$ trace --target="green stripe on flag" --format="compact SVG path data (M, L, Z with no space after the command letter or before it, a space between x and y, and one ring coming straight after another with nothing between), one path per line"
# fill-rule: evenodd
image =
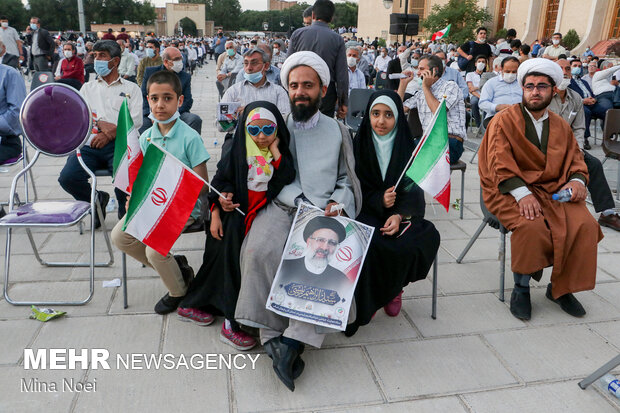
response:
M149 144L141 166L133 186L123 229L124 231L128 224L140 209L142 205L151 193L154 184L159 174L159 172L166 158L165 153L153 144Z
M128 142L127 140L129 131L133 126L133 122L131 118L127 103L127 99L125 98L121 106L117 122L113 167L113 176L115 177L119 166L123 159L127 157L127 146Z
M443 156L448 144L448 132L446 106L444 100L439 108L439 112L429 133L423 144L406 173L406 175L416 183L421 183L442 156Z

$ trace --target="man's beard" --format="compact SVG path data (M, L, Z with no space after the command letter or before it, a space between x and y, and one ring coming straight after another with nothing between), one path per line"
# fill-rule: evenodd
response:
M311 256L307 254L305 258L306 269L311 272L315 274L320 274L324 272L328 265L331 257L328 250L324 250L320 248L313 252ZM324 254L324 257L318 257L316 256L319 252Z
M299 122L307 122L313 116L318 112L321 102L322 101L320 93L314 100L309 97L299 98L295 98L290 101L291 107L291 113L294 121ZM306 104L300 105L296 104L299 102L303 102Z
M542 110L546 108L550 103L553 97L552 93L548 99L544 100L544 99L538 102L533 104L528 102L525 98L524 96L523 100L523 104L528 111L533 112L531 111L537 112Z

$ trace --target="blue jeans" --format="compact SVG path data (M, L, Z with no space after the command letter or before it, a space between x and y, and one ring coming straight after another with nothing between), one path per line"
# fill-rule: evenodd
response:
M471 95L470 98L471 110L471 114L478 128L481 124L481 117L479 107L479 98L475 96Z
M58 181L63 189L77 200L90 202L91 187L88 174L81 166L75 153L68 156L66 163L59 175ZM89 146L85 146L81 148L82 159L89 169L93 172L97 170L107 169L111 175L113 170L114 148L114 142L110 142L102 148L96 149ZM115 192L118 203L119 218L125 213L125 204L127 197L125 193L115 188Z
M449 138L449 144L450 164L452 165L457 163L462 155L464 151L463 142L460 141L454 138Z

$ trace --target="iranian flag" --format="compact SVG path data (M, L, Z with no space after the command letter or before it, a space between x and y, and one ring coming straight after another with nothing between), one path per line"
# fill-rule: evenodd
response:
M451 25L450 23L447 27L442 30L436 32L432 35L431 39L432 41L440 39L448 35L450 31Z
M426 192L433 196L448 211L449 207L450 193L450 165L447 122L447 112L445 99L442 99L438 108L433 117L430 125L413 154L413 160L406 172L407 176Z
M123 230L134 237L163 255L166 256L181 233L195 205L205 181L173 156L152 142L148 147L138 174L134 183Z
M345 239L340 245L330 262L330 265L344 273L351 282L355 282L365 253L365 247L370 241L361 239L363 232L358 230L353 223L349 222L346 227L346 235Z
M113 166L113 182L115 187L128 194L131 194L133 184L143 161L143 155L140 148L138 131L134 127L133 122L127 104L127 98L122 103L119 113L117 125L115 148Z

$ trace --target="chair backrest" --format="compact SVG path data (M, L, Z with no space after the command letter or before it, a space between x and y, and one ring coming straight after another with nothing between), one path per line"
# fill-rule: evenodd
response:
M385 89L389 89L389 81L387 72L380 71L382 72L378 72L376 77L375 84L375 89L378 90Z
M408 116L408 123L412 137L417 138L421 138L424 132L419 117L418 108L414 108L410 110Z
M368 102L374 90L370 89L352 89L349 95L348 103L349 103L346 119L347 125L356 133L365 114L365 113Z
M494 228L498 229L502 232L507 233L507 229L501 225L498 218L488 210L484 202L482 187L480 193L480 207L484 217L488 220L488 225Z
M20 120L25 137L32 146L39 151L48 155L57 157L66 156L82 146L89 137L92 127L92 119L90 107L80 93L68 85L57 83L41 85L26 96L20 112Z
M35 89L43 84L53 83L54 81L54 76L52 72L50 71L40 71L38 72L34 72L33 75L31 85L31 91L35 90Z
M606 112L605 121L605 125L603 135L603 149L606 157L611 157L620 160L620 109L610 109Z

